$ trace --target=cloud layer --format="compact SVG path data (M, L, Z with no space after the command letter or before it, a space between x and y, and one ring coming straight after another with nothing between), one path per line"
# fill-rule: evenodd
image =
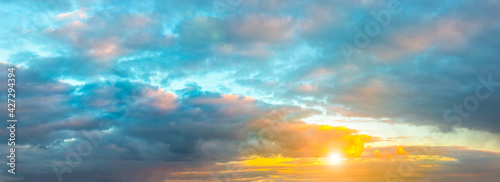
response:
M500 80L498 55L500 24L495 18L500 10L499 1L395 1L395 5L388 1L357 0L353 1L292 1L276 0L224 1L155 1L143 2L110 0L77 2L58 0L40 2L26 1L1 1L0 19L5 28L0 31L1 71L12 65L17 66L18 114L22 124L19 128L19 170L26 174L18 180L34 181L36 177L53 179L52 163L62 163L74 153L67 148L77 148L79 143L96 137L90 157L84 158L73 174L64 174L75 181L89 179L81 176L90 175L94 181L121 181L119 171L146 171L148 175L159 169L172 172L176 165L189 170L195 165L208 166L217 161L242 161L241 157L256 155L267 158L279 155L285 160L303 158L321 158L336 150L348 158L366 157L367 153L380 160L403 154L405 150L394 153L382 149L375 151L365 147L379 139L354 129L304 122L305 118L316 115L368 119L383 122L389 120L394 123L435 127L441 132L452 132L458 127L499 135ZM381 25L379 34L369 38L367 45L360 47L356 43L368 25L381 21L374 14L382 15L392 5L401 8L401 12L391 13L386 25ZM457 174L473 170L454 163L447 163L438 169L442 181L455 179ZM453 149L453 155L474 154L473 161L495 158L495 154L463 149ZM344 44L355 46L357 51L347 57L342 48ZM490 169L485 167L485 181L491 180ZM166 178L162 176L150 177L152 181ZM1 151L6 151L6 144L0 144ZM5 138L8 133L2 130L0 136ZM4 101L7 96L3 91L0 96ZM247 181L261 179L249 176ZM7 86L2 84L0 90L6 90Z

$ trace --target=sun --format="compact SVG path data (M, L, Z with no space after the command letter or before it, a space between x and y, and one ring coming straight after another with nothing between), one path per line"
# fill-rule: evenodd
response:
M343 160L342 156L337 153L333 153L329 155L327 159L330 164L335 165L341 164Z

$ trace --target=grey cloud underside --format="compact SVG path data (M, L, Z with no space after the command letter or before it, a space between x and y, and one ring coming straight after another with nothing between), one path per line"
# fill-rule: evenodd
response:
M92 141L92 152L90 157L83 156L83 163L77 168L81 169L75 177L75 180L86 173L93 174L97 171L104 174L117 173L118 160L127 165L135 164L134 167L119 169L126 170L152 168L156 166L170 166L179 161L202 164L216 160L229 160L242 156L238 150L240 144L255 137L263 126L249 127L250 122L269 113L285 111L285 113L272 119L276 122L292 122L309 115L312 111L283 105L275 106L238 96L224 98L220 93L205 91L195 83L186 85L184 89L175 91L175 95L144 83L127 81L110 82L106 81L89 82L84 85L75 86L58 80L40 79L41 72L30 68L18 68L16 89L19 100L18 111L18 119L24 123L17 128L18 135L16 145L25 147L18 148L18 169L23 171L24 176L51 174L53 162L65 162L67 154L72 150L76 150L80 141ZM1 131L0 136L8 138L8 132ZM2 64L0 69L7 69L7 65ZM1 149L7 149L7 145L1 145ZM40 163L36 165L32 164L35 160ZM6 94L1 97L6 99ZM0 87L6 89L5 85Z

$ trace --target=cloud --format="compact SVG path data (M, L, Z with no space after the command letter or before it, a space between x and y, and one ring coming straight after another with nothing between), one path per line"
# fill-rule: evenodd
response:
M291 17L268 17L261 15L249 15L239 19L228 22L229 27L228 28L235 38L246 40L244 42L271 42L269 43L285 40L291 38L293 35L293 22Z
M281 154L286 156L299 157L322 157L327 156L332 153L341 153L347 157L359 157L363 152L365 143L369 141L370 136L357 134L357 131L342 127L335 127L324 125L307 124L302 121L293 119L287 119L290 114L294 114L292 110L276 110L266 114L265 117L250 122L250 131L254 132L253 137L248 141L242 145L239 152L246 155L262 155Z
M399 175L398 170L402 163L411 165L412 169L412 180L431 180L454 181L467 181L475 179L480 179L486 181L494 181L494 172L498 167L494 164L499 160L498 155L500 154L473 150L461 147L436 147L434 155L426 155L420 152L421 147L411 146L407 146L408 151L420 151L416 153L409 152L408 155L398 157L398 159L390 160L367 156L360 158L345 159L340 166L333 165L327 162L326 158L293 158L281 156L258 157L254 156L235 161L231 161L226 163L218 163L202 167L192 168L186 170L178 169L170 173L167 178L170 180L239 180L243 181L262 180L300 180L331 181L331 179L351 180L355 179L363 181L379 181L388 179L404 179ZM476 161L469 165L462 165L470 161ZM377 148L377 150L386 150L390 148ZM487 168L481 168L481 164L487 165ZM149 176L154 176L155 172L151 172Z
M61 19L84 19L88 16L86 12L86 11L85 7L84 9L80 9L66 13L62 13L58 15L56 15L56 18Z
M92 149L92 158L86 158L81 165L81 174L98 172L113 174L118 171L105 168L118 165L110 160L139 161L157 160L166 162L187 161L228 160L250 155L270 155L276 152L289 156L323 156L332 151L343 151L347 157L359 157L370 137L365 135L358 135L357 131L346 128L307 124L300 119L315 113L317 111L288 106L277 106L268 104L249 97L205 91L196 84L187 84L183 90L167 91L144 83L127 81L100 81L77 84L67 81L35 79L38 72L32 68L18 69L19 75L32 80L20 83L17 88L23 90L29 87L36 90L22 94L25 99L43 101L38 103L53 105L54 107L31 106L21 108L20 117L23 121L23 131L30 133L30 139L21 141L17 145L24 147L19 149L20 156L31 156L32 151L42 153L31 157L21 157L24 172L27 176L51 173L51 162L64 162L65 158L60 156L68 155L68 149L73 148L81 141L86 141L97 132L103 138ZM255 142L264 142L263 146L252 146L256 153L252 154L241 152L240 144L251 144ZM34 158L44 162L42 166L28 165ZM273 138L260 138L265 130L271 131ZM106 128L101 125L108 122ZM57 154L49 157L48 153ZM0 135L8 135L3 131ZM42 169L41 173L35 171Z
M91 16L85 16L54 29L48 29L47 34L50 36L68 43L72 51L76 51L75 54L82 56L88 56L99 59L109 59L128 54L132 51L136 51L144 49L153 49L167 45L169 41L169 37L161 33L160 25L156 21L143 14L135 14L111 12L105 12L93 9ZM65 16L68 14L62 14L56 17Z
M475 95L477 86L485 85L477 76L486 78L491 74L494 82L500 79L497 49L499 24L491 20L499 10L498 1L401 1L404 12L391 17L391 23L348 63L338 46L344 42L352 44L357 32L353 30L375 19L371 14L386 9L386 2L361 0L328 2L291 1L244 1L234 4L221 15L210 1L165 1L141 2L108 0L71 3L64 1L30 2L3 1L2 21L5 28L1 30L0 55L5 58L0 67L4 71L8 64L18 65L16 88L19 92L17 111L26 135L19 142L20 165L28 180L52 178L51 161L64 163L65 157L72 152L64 151L85 140L87 134L100 132L104 137L94 151L69 178L84 181L125 181L120 176L138 181L142 179L165 180L164 171L175 171L174 166L195 171L218 161L235 161L248 154L256 154L265 162L275 154L283 154L276 163L281 165L300 160L311 162L334 151L352 160L368 156L377 160L388 160L412 154L408 148L380 148L373 150L365 145L375 142L378 136L363 135L354 129L307 123L302 118L320 114L343 117L360 117L374 121L435 126L442 132L451 132L454 126L443 120L443 113L452 108L452 116L460 116L462 127L499 134L498 111L500 96L495 86L487 100L480 100L478 108L464 116L455 110L455 104L467 104L466 97ZM457 165L464 161L471 162L485 174L484 181L493 180L495 167L488 162L496 162L495 154L455 148L441 154L458 161L441 161L438 178L443 181L458 179L458 172L466 174L462 180L471 180L477 169ZM280 169L276 171L256 172L241 180L264 180L255 176L289 174L290 170ZM366 176L382 174L389 163L368 163L368 169L375 169ZM337 173L329 175L315 173L314 181L342 174ZM141 174L118 174L120 170L145 172ZM196 175L179 174L173 177L195 179ZM0 85L0 90L6 90L7 85ZM0 131L0 136L7 136L6 131Z

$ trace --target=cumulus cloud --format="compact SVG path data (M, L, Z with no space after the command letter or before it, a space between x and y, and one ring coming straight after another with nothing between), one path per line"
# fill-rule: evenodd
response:
M370 136L357 134L357 131L343 127L333 127L326 125L319 125L309 124L299 121L293 121L282 122L288 116L284 114L291 111L283 111L268 113L265 118L260 118L250 123L251 129L256 130L255 128L260 129L256 133L258 138L254 141L250 141L244 146L242 153L246 154L253 152L257 155L262 155L281 154L286 156L299 157L325 157L332 153L342 153L343 156L350 157L359 157L363 153L365 144L370 140ZM279 118L279 115L283 115L283 118ZM278 117L278 120L270 119Z

